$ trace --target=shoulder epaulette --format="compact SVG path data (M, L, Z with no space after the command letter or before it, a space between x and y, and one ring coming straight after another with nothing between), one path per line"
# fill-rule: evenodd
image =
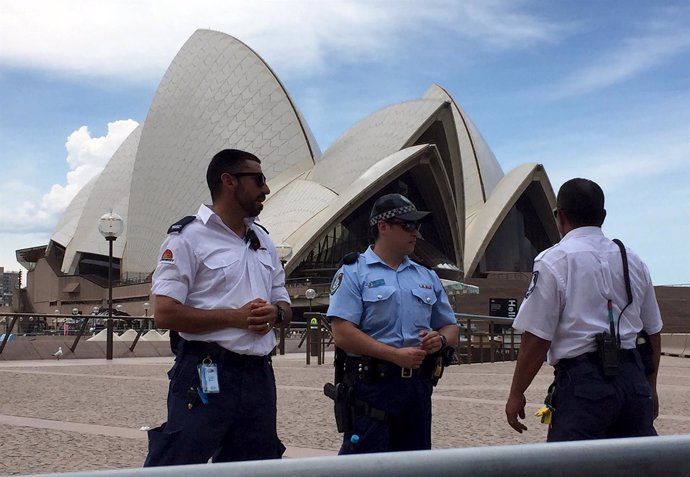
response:
M190 223L195 220L196 216L186 216L177 222L171 225L167 231L168 234L173 233L178 233L182 231L184 227Z
M353 264L358 260L359 256L359 252L351 252L342 257L341 263L343 265L349 265Z
M265 234L270 234L268 230L262 225L256 222L255 222L251 225L255 225L259 227L267 233Z

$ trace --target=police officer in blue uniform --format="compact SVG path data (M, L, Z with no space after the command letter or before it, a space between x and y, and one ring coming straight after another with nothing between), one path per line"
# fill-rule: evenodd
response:
M505 410L508 424L520 433L528 428L518 419L525 418L525 392L546 359L555 369L555 378L546 400L551 414L548 441L557 441L657 435L652 422L658 414L656 379L660 355L660 334L662 323L648 269L641 259L622 244L606 238L601 229L606 214L603 190L593 181L577 178L565 182L558 192L555 214L563 240L535 257L533 278L513 326L523 332L520 350ZM638 347L638 332L646 332L646 345Z
M352 387L356 404L353 429L345 432L340 454L431 449L431 410L432 379L438 363L437 356L443 347L457 345L458 329L453 311L438 276L431 270L411 260L409 256L414 251L421 220L429 217L429 212L419 210L403 195L389 194L378 198L372 209L369 223L374 243L366 252L342 266L333 279L327 316L330 320L336 346L347 353L344 365L346 383Z
M171 336L179 336L174 367L169 372L168 414L166 423L149 431L149 452L144 466L155 466L262 459L280 458L285 450L276 433L276 389L270 354L276 343L273 327L288 324L291 318L290 301L285 285L285 274L273 243L264 229L255 222L269 191L258 157L244 151L227 149L215 155L209 165L206 177L213 205L201 205L196 216L190 216L173 225L161 248L160 260L153 276L152 291L155 298L155 318L157 326L171 330Z

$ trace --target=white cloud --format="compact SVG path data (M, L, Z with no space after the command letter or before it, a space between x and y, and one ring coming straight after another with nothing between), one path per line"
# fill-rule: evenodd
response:
M162 4L156 0L135 0L94 3L90 0L4 0L0 24L0 63L87 76L106 76L125 80L158 79L184 41L198 28L208 28L232 34L254 48L282 73L309 75L325 66L334 58L380 59L391 57L390 52L413 47L422 33L439 31L492 48L521 48L552 37L560 28L520 9L525 3L506 0L459 2L452 0L433 0L425 1L350 0L346 2L308 0L300 1L209 0L201 4L184 0L169 0Z
M640 27L640 31L634 31L616 47L606 50L595 59L593 63L571 73L566 81L559 85L550 96L552 100L570 96L590 93L624 81L664 64L679 56L687 55L690 48L690 31L687 27L688 10L665 10L657 17L649 19L648 23Z
M107 134L101 137L92 137L86 125L71 133L65 145L68 153L66 160L69 167L65 184L55 184L42 197L29 185L15 181L2 184L2 191L9 191L0 207L0 232L8 234L20 234L30 231L45 232L52 229L60 215L83 186L100 172L124 140L139 125L136 121L129 119L108 123Z

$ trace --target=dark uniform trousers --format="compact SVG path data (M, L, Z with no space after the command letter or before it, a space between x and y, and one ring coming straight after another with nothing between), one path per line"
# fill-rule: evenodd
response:
M345 434L339 454L351 454L431 449L431 426L432 412L431 397L433 390L430 373L417 373L408 378L401 377L400 368L392 366L397 371L385 378L360 378L346 372L346 379L354 388L356 398L381 411L385 411L386 416L385 420L358 412L355 418L353 432ZM353 433L360 438L356 441L352 439Z
M174 366L169 372L168 415L166 423L148 432L149 442L149 452L144 467L203 463L236 461L281 458L285 448L278 438L276 430L276 392L274 375L270 357L252 356L236 354L212 343L182 341ZM205 404L193 394L200 383L197 367L207 356L218 365L218 375L221 393L207 394L209 403Z
M608 438L651 436L658 435L653 425L654 415L654 406L651 386L647 380L638 350L622 350L618 376L605 378L601 369L596 353L588 353L575 358L562 360L557 363L555 371L555 384L552 403L555 409L552 422L547 438L548 442Z

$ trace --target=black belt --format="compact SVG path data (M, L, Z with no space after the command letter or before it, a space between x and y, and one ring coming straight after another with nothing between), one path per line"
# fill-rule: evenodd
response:
M595 364L600 364L600 359L597 351L587 353L571 358L561 359L556 365L557 367L562 366L569 366L583 362L589 362ZM639 358L639 352L635 349L619 349L619 363L636 363Z
M194 341L188 341L181 338L180 347L181 355L193 355L202 360L209 357L212 361L228 365L241 366L263 366L266 362L270 360L270 355L263 356L249 355L236 353L225 348L214 342Z
M345 360L345 372L349 374L355 374L361 377L378 379L393 378L401 378L406 379L414 377L426 377L431 378L435 368L435 355L427 356L420 367L416 369L407 368L403 368L391 362L370 357L352 357L348 356Z

